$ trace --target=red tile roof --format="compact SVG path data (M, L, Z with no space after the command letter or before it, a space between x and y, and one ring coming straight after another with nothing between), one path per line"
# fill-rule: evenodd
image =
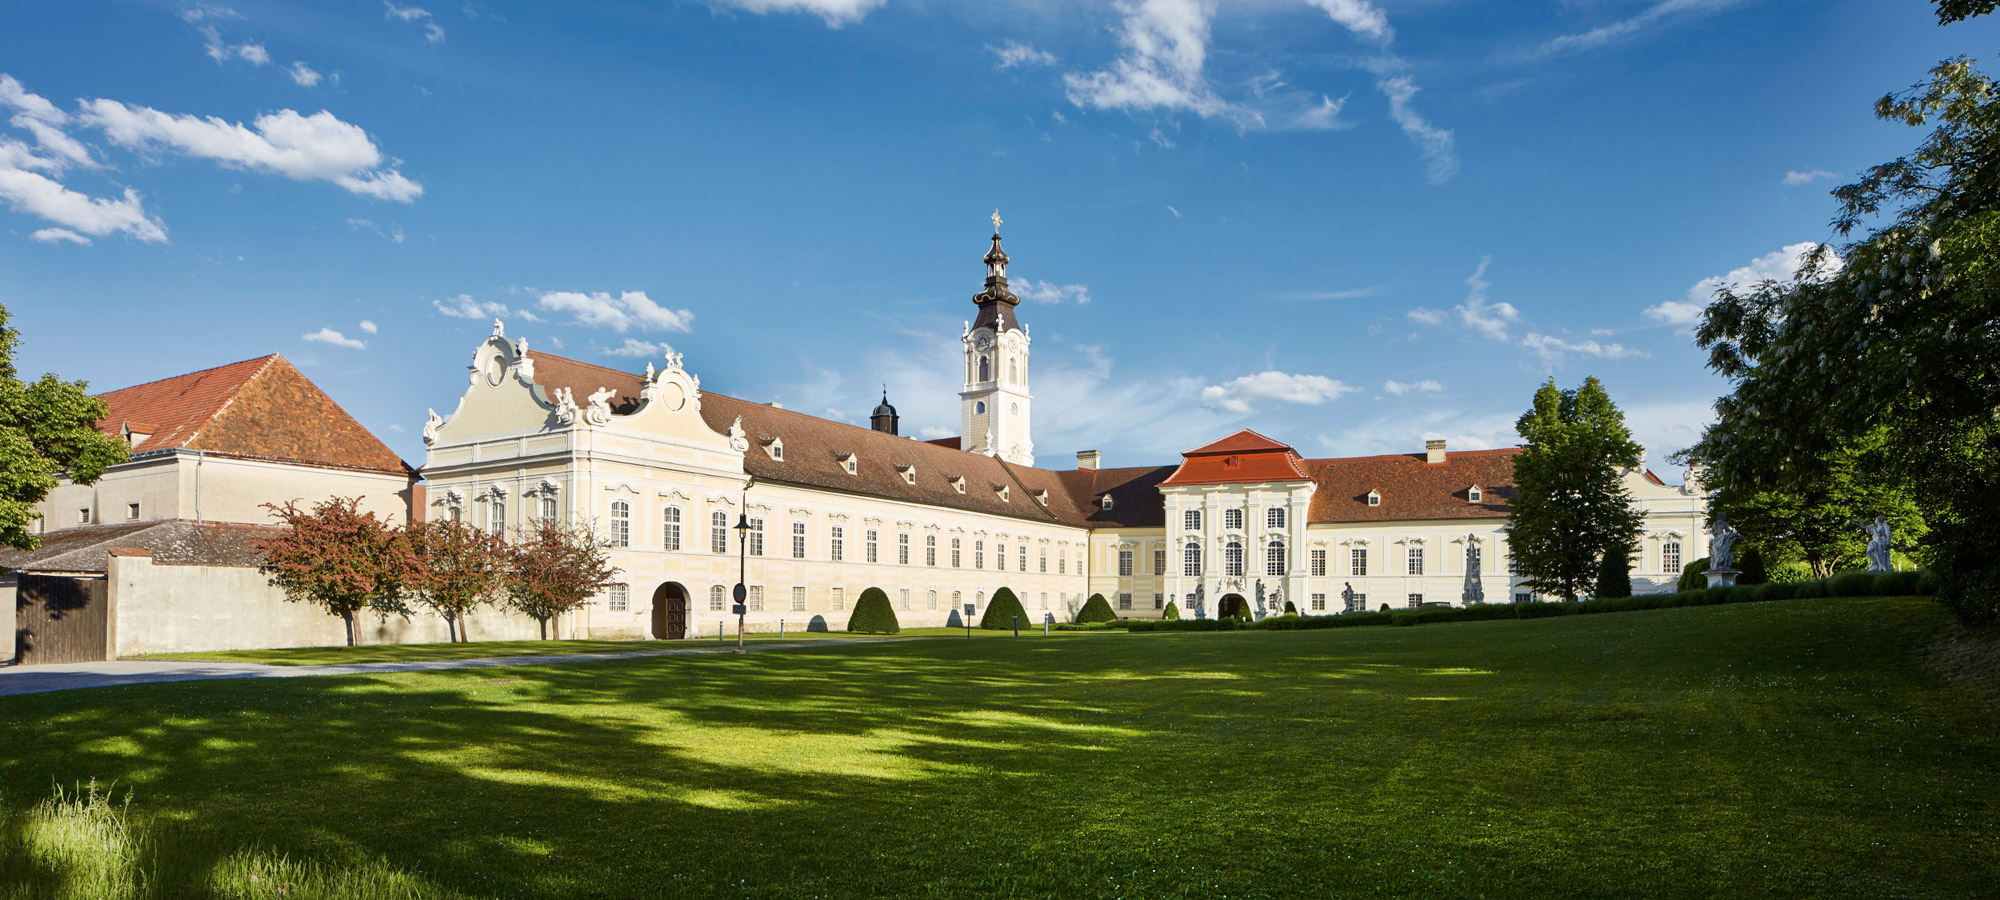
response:
M1521 447L1490 450L1449 452L1445 463L1428 464L1425 454L1306 460L1305 465L1317 484L1308 518L1311 523L1337 523L1404 520L1505 518L1508 499L1514 496L1513 461ZM1381 495L1381 506L1368 507L1366 494L1376 490ZM1472 503L1467 495L1474 485L1482 490L1481 502Z
M121 438L127 433L150 435L132 448L135 454L175 448L317 466L410 475L414 470L286 360L275 354L101 394L109 409L98 425L101 432Z
M1292 448L1244 428L1225 438L1183 453L1183 462L1162 484L1171 486L1204 484L1249 483L1308 480L1311 476L1300 466L1298 454Z

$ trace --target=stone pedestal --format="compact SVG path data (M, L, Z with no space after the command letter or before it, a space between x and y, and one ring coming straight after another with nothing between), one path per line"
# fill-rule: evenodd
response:
M1709 588L1736 587L1736 579L1740 572L1732 567L1721 569L1711 569L1705 572Z

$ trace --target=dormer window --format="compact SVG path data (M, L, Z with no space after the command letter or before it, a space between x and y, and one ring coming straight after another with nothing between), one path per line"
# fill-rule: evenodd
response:
M1101 497L1099 501L1100 508L1105 511L1111 511L1114 506L1114 501L1112 495L1106 494Z
M895 467L906 484L914 485L916 478L916 469L914 465L899 465Z
M1371 490L1367 495L1367 505L1371 507L1377 507L1381 506L1382 500L1382 496L1379 491Z
M1467 494L1468 502L1473 503L1481 503L1483 495L1482 489L1479 486L1475 485L1468 489Z
M855 475L858 471L858 464L857 457L852 452L839 452L836 455L843 470L850 475Z
M782 440L776 437L763 439L764 448L770 458L774 461L784 461L784 450Z
M1035 491L1034 498L1039 505L1046 507L1049 502L1049 493L1045 490Z
M1006 485L993 485L994 489L1002 502L1010 502L1010 486Z
M964 494L966 482L964 476L947 476L948 481L957 493Z

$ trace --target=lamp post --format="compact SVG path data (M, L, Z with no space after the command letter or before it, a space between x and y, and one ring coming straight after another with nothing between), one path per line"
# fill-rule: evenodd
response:
M737 652L741 653L745 652L743 633L747 609L747 540L750 526L747 520L747 508L739 513L739 521L734 527L739 537L739 580L734 590L735 610L739 617L738 640Z

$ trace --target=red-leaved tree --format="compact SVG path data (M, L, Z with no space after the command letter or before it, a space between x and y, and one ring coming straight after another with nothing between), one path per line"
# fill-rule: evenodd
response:
M585 525L569 527L538 518L507 551L509 561L504 590L506 605L540 622L542 639L548 639L550 619L582 606L610 583L617 570L609 564L605 546Z
M447 622L449 638L455 642L465 642L464 616L480 604L491 602L501 585L509 562L502 540L462 522L442 520L414 524L401 531L406 552L400 586L417 602L433 610Z
M355 615L365 608L401 611L400 582L407 554L397 536L397 530L372 513L358 510L359 498L331 498L302 511L295 501L264 505L288 529L285 533L258 541L255 548L265 557L258 569L293 602L312 603L344 621L348 646L356 644Z

